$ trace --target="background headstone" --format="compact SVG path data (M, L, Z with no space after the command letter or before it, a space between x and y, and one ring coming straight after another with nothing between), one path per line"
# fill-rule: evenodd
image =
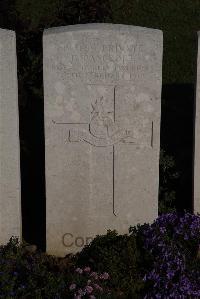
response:
M15 32L8 30L0 29L0 244L5 244L11 236L17 236L21 238L21 213L20 190L20 164L19 141L18 110L18 98L17 75L16 41Z
M196 108L195 127L195 145L194 164L194 212L196 213L200 213L200 32L198 32L198 50L197 69L197 77L196 96Z
M86 24L47 29L43 37L45 117L46 194L47 198L47 252L52 254L61 255L78 251L85 245L97 234L105 234L108 229L115 229L120 233L127 233L130 226L138 223L151 222L157 217L158 207L159 161L160 133L160 121L162 62L162 32L158 30L124 25L104 24Z

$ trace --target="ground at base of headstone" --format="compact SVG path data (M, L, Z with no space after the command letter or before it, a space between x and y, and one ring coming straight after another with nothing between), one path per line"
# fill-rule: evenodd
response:
M200 215L185 213L180 215L174 212L161 215L151 225L147 224L131 227L128 235L120 235L115 231L108 231L106 235L97 236L94 240L79 253L75 255L68 255L64 258L48 255L38 250L35 245L20 243L16 237L12 237L6 245L0 247L0 298L67 298L88 298L92 299L117 298L175 298L200 298Z

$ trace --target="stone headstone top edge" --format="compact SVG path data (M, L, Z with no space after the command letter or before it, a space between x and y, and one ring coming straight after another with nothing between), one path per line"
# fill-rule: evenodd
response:
M44 37L47 35L76 31L95 30L116 30L129 33L134 32L144 32L150 34L156 35L161 37L159 38L163 38L163 34L162 30L158 29L144 27L131 25L122 24L104 23L87 23L85 24L79 24L63 26L55 27L44 29L43 36Z
M0 28L0 37L2 35L6 35L7 37L11 36L9 37L16 37L16 32L14 30L4 29Z

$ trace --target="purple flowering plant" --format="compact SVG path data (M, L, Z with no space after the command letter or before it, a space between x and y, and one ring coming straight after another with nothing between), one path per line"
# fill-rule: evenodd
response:
M179 215L175 212L161 215L151 225L147 224L138 227L137 233L143 238L144 247L152 256L153 263L151 269L144 275L143 280L146 284L146 293L144 297L145 299L156 298L200 298L200 263L198 257L198 253L200 242L200 216L186 213ZM134 234L136 233L136 228L130 228L130 232Z
M14 238L5 246L0 246L0 298L16 298L81 299L103 299L132 298L136 299L165 298L176 298L185 299L200 298L200 216L188 213L180 214L174 212L159 216L152 224L139 225L130 229L130 235L119 235L115 232L109 232L104 236L98 236L88 247L83 250L81 255L58 258L39 252L27 252L23 244L19 244L18 240Z
M54 299L62 298L57 295L65 293L65 282L61 273L58 275L57 271L50 271L48 266L49 260L47 263L48 257L44 255L39 253L33 253L28 254L22 245L19 241L17 237L12 237L6 245L0 246L0 298L56 298Z
M87 266L83 268L76 268L73 274L72 281L69 285L68 290L69 288L70 298L78 299L83 298L93 299L102 298L112 298L111 292L109 288L109 281L110 277L108 273L107 272L101 273L94 272L89 266Z

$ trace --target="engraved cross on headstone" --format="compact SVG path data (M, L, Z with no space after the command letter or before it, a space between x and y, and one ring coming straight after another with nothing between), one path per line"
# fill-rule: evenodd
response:
M95 99L95 100L91 105L91 110L90 119L89 123L85 123L81 122L79 123L67 122L63 123L57 122L53 120L53 124L78 125L88 125L88 129L68 129L67 138L67 142L83 142L87 143L91 146L96 147L112 147L112 177L113 175L112 182L113 206L113 213L116 217L115 204L115 145L120 143L129 144L136 144L136 139L134 135L133 131L125 128L121 128L117 123L116 116L116 86L112 86L112 95L113 93L112 102L112 108L110 112L105 106L105 99L103 95ZM153 129L153 121L152 123L152 130L151 145L152 147Z

